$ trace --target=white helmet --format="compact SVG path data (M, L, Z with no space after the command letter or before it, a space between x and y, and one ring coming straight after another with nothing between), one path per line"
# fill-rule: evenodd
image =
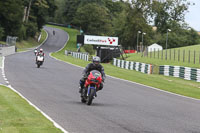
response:
M92 60L95 65L98 65L100 62L100 57L97 56L92 58L94 59Z

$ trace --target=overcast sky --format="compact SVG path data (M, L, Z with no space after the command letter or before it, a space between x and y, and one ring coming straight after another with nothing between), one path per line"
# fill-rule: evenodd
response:
M190 26L191 27L198 31L200 31L200 0L190 0L196 4L194 5L189 7L189 11L190 12L186 13L185 20Z

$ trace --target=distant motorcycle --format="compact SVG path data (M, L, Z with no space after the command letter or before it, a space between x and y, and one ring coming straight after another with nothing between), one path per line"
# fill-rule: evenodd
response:
M38 55L36 56L36 60L37 68L38 68L43 64L44 60L44 56L42 55Z
M38 52L36 48L34 51L35 57L37 53Z
M83 90L81 94L81 102L88 104L86 105L91 105L94 98L95 97L97 96L96 93L98 90L102 81L102 76L100 72L96 70L92 70L88 76L85 82L85 84Z

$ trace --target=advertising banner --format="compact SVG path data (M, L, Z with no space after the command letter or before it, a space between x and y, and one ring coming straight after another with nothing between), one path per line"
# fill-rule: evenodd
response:
M114 46L118 46L118 37L113 37L101 36L97 36L85 35L84 38L84 44L87 44L100 45Z

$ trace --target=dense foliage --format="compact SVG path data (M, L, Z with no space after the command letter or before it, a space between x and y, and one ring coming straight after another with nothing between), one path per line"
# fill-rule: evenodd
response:
M192 3L188 0L169 0L162 2L157 1L139 0L134 0L127 2L124 0L113 1L111 0L57 0L57 6L60 7L56 13L55 17L52 21L59 23L64 23L73 25L82 29L85 34L102 35L116 36L119 37L119 42L122 46L127 47L132 47L136 48L137 42L137 37L141 45L142 37L143 35L144 45L148 46L153 43L157 43L161 45L165 48L167 32L168 29L172 29L170 33L169 31L168 48L184 46L188 45L192 45L200 43L200 38L195 30L191 28L185 23L184 18L185 14ZM152 25L156 26L158 30L152 30ZM142 33L146 33L146 35L138 34L138 30Z
M188 0L168 0L161 2L154 0L119 0L114 2L113 0L5 0L0 0L0 39L4 39L8 35L16 36L20 39L25 39L29 37L34 37L38 31L40 31L43 25L48 21L59 23L69 24L83 30L85 34L112 36L119 36L119 44L125 47L131 47L136 48L137 44L142 44L142 38L145 46L151 45L153 43L157 43L161 45L165 48L167 33L168 29L172 29L168 34L168 48L192 45L200 43L200 38L196 31L187 25L184 20L185 14L192 3ZM153 24L158 29L153 31ZM140 35L137 31L141 31Z
M17 36L19 40L27 39L29 37L35 37L36 33L41 30L41 29L46 22L46 18L49 16L54 16L54 13L56 9L55 2L54 0L5 0L0 0L0 40L5 40L6 36L8 35L13 36Z

